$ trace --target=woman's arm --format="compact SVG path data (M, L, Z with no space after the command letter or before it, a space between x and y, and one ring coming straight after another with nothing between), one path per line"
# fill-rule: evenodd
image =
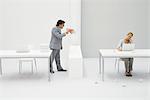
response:
M118 48L117 49L118 51L122 51L122 49Z
M119 51L122 51L122 48L121 50L122 46L122 41L124 40L120 40L118 44L116 49Z
M133 43L133 39L130 39L130 43Z

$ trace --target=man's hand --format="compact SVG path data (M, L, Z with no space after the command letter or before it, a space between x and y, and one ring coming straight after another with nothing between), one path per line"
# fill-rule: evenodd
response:
M71 34L75 32L74 29L70 28L65 29L70 33L71 33Z
M65 35L69 35L67 34L72 33L70 34L74 33L74 29L71 29L67 28L65 34Z
M66 30L65 35L69 34L68 30L67 32Z

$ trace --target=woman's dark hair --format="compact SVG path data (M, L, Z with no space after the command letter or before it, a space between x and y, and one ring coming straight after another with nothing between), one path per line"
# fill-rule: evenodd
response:
M56 26L58 26L65 23L66 22L62 20L58 20Z

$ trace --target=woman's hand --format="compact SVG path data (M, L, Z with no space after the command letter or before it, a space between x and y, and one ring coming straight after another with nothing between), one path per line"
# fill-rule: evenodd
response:
M122 51L122 49L118 48L117 49L118 51Z
M133 43L133 39L130 39L130 43Z

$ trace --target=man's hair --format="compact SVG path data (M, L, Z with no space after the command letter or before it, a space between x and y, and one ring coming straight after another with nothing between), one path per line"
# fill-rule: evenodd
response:
M58 26L65 23L66 22L62 20L58 20L56 26Z

